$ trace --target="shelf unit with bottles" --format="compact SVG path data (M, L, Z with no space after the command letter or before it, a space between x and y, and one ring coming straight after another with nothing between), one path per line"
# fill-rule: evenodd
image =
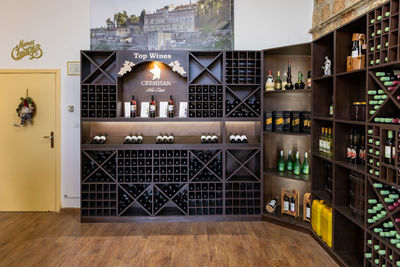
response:
M186 221L209 220L261 220L263 190L262 169L262 123L261 108L263 99L261 86L262 68L261 51L81 51L81 216L82 222L115 221ZM160 101L168 101L171 94L175 105L174 118L161 118L158 111L155 118L140 117L141 103L150 101L151 95L155 95L158 109ZM129 102L133 94L137 103L137 117L124 118L124 102ZM174 135L174 144L156 144L156 135L167 133ZM202 144L199 137L205 133L215 133L218 137L218 143ZM229 143L229 133L239 133L247 136L248 143ZM142 144L124 144L125 135L143 134ZM188 102L187 118L178 118L180 102ZM93 137L107 133L107 141L103 144L92 144ZM161 71L161 77L155 79L150 71L157 66ZM227 100L237 100L227 113ZM178 61L183 71L173 66L174 61ZM233 68L239 72L237 76L232 74ZM131 61L131 68L124 67ZM227 63L236 65L228 68ZM143 60L142 54L149 58ZM228 75L232 81L227 82Z
M398 137L399 125L376 122L374 118L389 117L400 118L400 106L397 98L398 90L389 91L375 74L399 68L398 51L399 40L397 36L398 24L398 0L391 0L317 39L312 42L312 72L313 76L312 93L313 126L312 135L313 166L312 192L315 198L323 200L333 207L333 246L329 249L347 266L396 266L400 250L374 232L367 222L369 218L367 211L371 206L368 202L368 198L377 198L371 185L381 183L399 188L398 179ZM353 33L363 33L367 35L366 66L359 70L346 72L346 57L351 55L352 42L351 37ZM355 130L365 137L364 146L366 154L365 165L347 162L346 148L350 131ZM319 141L322 127L332 127L333 149L331 158L319 153ZM389 129L394 132L393 137L396 154L396 160L393 165L385 164L383 152ZM366 102L366 107L360 120L354 120L350 114L354 102ZM332 62L332 74L324 77L322 68L326 55ZM355 195L352 179L357 179L364 189ZM381 257L374 248L375 244L387 253ZM383 33L378 36L370 36L380 28ZM333 104L333 117L329 113L329 107ZM371 253L371 258L366 258L364 253ZM372 21L383 14L382 20ZM389 27L388 33L384 33L385 27ZM390 45L384 48L387 41ZM373 95L380 95L376 99ZM389 61L384 62L387 56ZM370 64L373 59L375 64Z
M284 150L286 160L288 151L292 150L292 157L299 150L303 162L305 151L310 155L311 141L311 135L307 133L286 131L281 132L269 131L264 131L263 139L264 149L264 207L274 196L280 196L281 189L291 190L295 189L299 192L300 200L306 192L310 192L311 174L307 175L294 175L293 172L278 172L277 167L280 150ZM274 78L279 70L283 81L283 74L288 68L288 61L291 61L291 71L293 85L297 80L298 72L301 71L304 75L303 82L306 83L308 72L311 68L311 44L308 43L263 50L263 59L264 69L266 73L271 70ZM269 111L307 111L311 112L311 90L305 86L305 89L293 90L283 90L265 91L266 75L264 78L264 112ZM264 219L268 221L285 224L291 226L300 226L300 230L307 227L307 222L302 223L302 217L296 218L280 214L280 205L273 214L267 213L264 209ZM300 209L302 212L303 207L301 202Z

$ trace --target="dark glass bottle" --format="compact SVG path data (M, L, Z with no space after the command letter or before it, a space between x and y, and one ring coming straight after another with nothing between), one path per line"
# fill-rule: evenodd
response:
M174 117L174 103L172 99L172 95L171 94L170 99L168 103L167 112L167 116L171 118Z
M304 89L305 87L305 85L303 81L303 74L300 70L298 73L298 80L295 84L295 89Z
M149 115L151 118L155 118L156 116L156 103L154 98L154 94L153 96L152 94L151 99L149 110Z
M288 90L292 90L294 87L292 81L291 68L291 64L289 60L288 65L287 79L286 83L287 82L285 86L285 89Z

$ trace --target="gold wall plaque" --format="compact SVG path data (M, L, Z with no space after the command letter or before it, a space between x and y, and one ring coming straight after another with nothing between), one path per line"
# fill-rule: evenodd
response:
M11 53L11 57L15 60L19 60L25 57L25 56L29 56L29 60L41 58L43 54L43 52L41 48L40 49L40 44L35 44L34 40L28 42L24 42L24 40L21 40L13 49Z

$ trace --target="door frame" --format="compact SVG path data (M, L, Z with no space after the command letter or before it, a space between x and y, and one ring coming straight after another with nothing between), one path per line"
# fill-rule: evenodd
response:
M54 129L55 141L54 146L56 157L56 163L55 170L56 168L55 179L55 211L59 213L61 206L61 113L60 109L61 103L61 69L0 69L0 74L55 74L55 93L56 97L55 101L56 117L55 115L56 123L56 129Z

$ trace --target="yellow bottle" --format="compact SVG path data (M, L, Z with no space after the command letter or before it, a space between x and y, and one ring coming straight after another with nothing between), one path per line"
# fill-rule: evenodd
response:
M327 233L327 242L326 242L329 247L332 247L332 208L329 208L329 210L327 216L327 224L328 228Z
M321 236L321 217L322 213L321 212L322 210L325 205L323 200L315 200L313 201L312 210L312 228L317 235L320 236Z
M328 239L328 219L329 207L325 205L322 209L321 214L321 237L324 242L327 243Z

